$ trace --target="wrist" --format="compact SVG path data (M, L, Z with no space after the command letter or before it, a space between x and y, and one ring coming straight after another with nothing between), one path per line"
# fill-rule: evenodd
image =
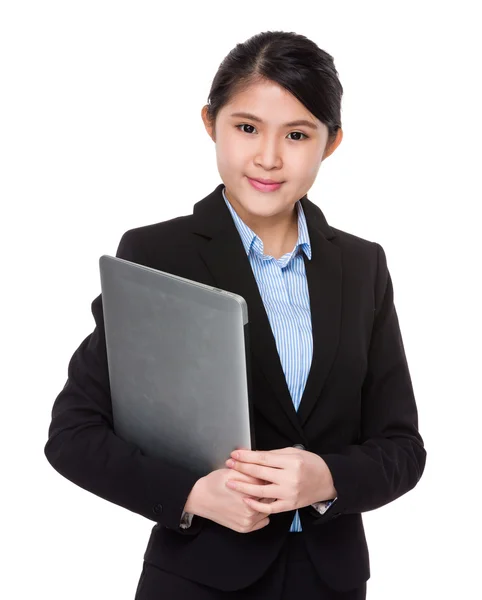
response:
M333 481L332 481L330 486L330 490L328 494L327 495L327 501L330 501L336 498L337 498L338 494L336 489L333 484Z
M320 457L322 464L323 472L322 481L324 481L323 490L324 501L328 501L333 499L337 497L338 495L336 488L335 489L333 478L330 470L327 465L325 461Z

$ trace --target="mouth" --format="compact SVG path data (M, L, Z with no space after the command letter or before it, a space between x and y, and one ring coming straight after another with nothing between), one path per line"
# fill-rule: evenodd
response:
M254 179L247 177L250 184L256 189L260 191L266 192L270 192L279 189L284 182L281 181L279 182L267 179Z
M252 179L255 181L258 181L259 183L268 184L274 184L283 183L282 181L278 181L269 179L257 178L249 178Z

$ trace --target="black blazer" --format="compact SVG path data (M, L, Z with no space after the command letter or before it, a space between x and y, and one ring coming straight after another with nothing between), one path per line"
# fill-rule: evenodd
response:
M127 231L121 239L116 256L236 293L244 297L248 306L255 441L257 450L269 450L301 444L327 461L339 499L323 516L310 506L299 509L307 548L323 581L340 592L359 586L370 577L369 558L361 514L387 504L415 487L424 470L426 454L418 428L418 415L393 298L393 288L382 246L329 226L321 210L305 196L300 200L305 212L312 249L312 261L304 256L310 297L314 345L312 365L298 412L294 409L265 309L242 242L222 196L223 183L195 206L193 214ZM101 294L91 302L96 326L74 353L68 365L68 380L54 402L45 455L53 467L62 475L88 491L156 522L144 556L145 560L184 577L225 591L245 587L259 578L274 561L291 527L294 511L271 515L268 527L244 535L195 515L191 528L182 531L179 526L182 510L198 476L142 454L137 447L118 438L113 431Z

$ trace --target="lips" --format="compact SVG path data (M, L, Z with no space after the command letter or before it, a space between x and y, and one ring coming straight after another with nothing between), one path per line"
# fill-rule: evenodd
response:
M253 178L249 178L260 183L265 184L279 184L283 183L282 181L278 181L267 179Z
M261 181L247 177L248 180L252 187L253 187L259 191L264 192L272 192L278 190L281 186L283 182L266 183L262 183Z

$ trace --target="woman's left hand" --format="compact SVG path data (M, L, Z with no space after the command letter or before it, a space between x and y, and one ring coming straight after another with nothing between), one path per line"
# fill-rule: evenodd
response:
M308 506L316 502L335 498L337 494L329 468L321 457L308 451L292 447L268 451L254 451L242 449L236 450L231 453L232 458L226 461L226 465L233 470L233 476L227 483L228 487L253 497L243 499L247 504L257 511L269 514L284 512ZM250 484L236 480L235 473L237 471L267 481L264 485ZM270 503L260 502L254 498L263 499L277 499Z

